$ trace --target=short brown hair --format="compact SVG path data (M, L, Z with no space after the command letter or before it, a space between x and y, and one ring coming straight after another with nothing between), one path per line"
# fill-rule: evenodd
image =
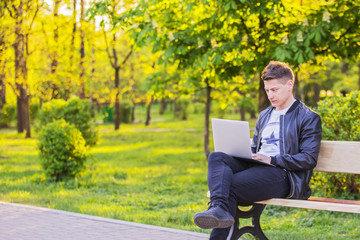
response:
M261 77L263 81L269 80L276 79L284 83L285 83L290 80L292 80L294 79L294 75L292 69L285 63L277 61L270 61L270 62L265 68L263 72Z

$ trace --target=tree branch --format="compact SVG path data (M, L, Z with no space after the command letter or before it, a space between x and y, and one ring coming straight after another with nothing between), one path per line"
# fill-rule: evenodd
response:
M251 34L247 26L246 25L244 20L243 17L240 17L242 25L243 26L246 33L249 39L251 39L253 43L253 45L257 51L258 47L255 42L252 36L251 35Z
M113 68L116 68L115 64L112 60L113 57L111 55L107 39L106 33L104 29L103 28L104 39L105 37L106 51L109 58L109 60Z
M123 61L122 64L123 65L124 65L132 54L133 52L133 46L131 46L131 50L130 51Z

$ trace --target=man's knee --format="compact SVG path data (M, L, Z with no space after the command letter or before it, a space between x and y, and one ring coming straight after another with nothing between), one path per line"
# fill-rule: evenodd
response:
M211 161L215 161L227 159L229 156L226 154L222 152L211 152L208 158L209 163Z
M208 166L210 165L217 166L218 164L222 164L231 165L231 161L233 161L233 158L227 154L222 152L213 152L209 155L208 160Z

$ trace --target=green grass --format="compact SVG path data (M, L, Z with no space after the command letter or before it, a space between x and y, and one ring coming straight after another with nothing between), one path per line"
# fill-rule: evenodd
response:
M75 180L64 183L55 183L46 181L40 165L36 148L37 139L24 139L23 134L17 134L15 129L0 129L0 200L63 210L148 224L187 230L209 233L209 230L201 230L193 224L192 217L197 212L206 210L208 201L206 197L207 187L206 177L207 165L203 150L203 115L192 115L188 121L173 120L171 114L163 116L155 115L151 125L146 127L141 123L122 125L118 131L113 131L113 125L101 125L97 126L100 136L100 143L90 150L92 156L89 160L87 170ZM267 206L262 217L262 227L269 239L360 239L360 222L358 214L350 214ZM236 119L235 115L225 117ZM251 127L256 123L252 122Z

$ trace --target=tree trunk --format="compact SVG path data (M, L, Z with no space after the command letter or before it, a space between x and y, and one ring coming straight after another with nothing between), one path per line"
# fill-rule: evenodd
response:
M318 103L320 99L320 87L318 83L313 83L314 92L313 101L313 107L317 107L318 105Z
M208 82L208 80L206 80L206 99L205 116L205 120L204 139L204 146L205 156L207 160L210 153L209 142L209 132L210 124L209 119L210 121L211 102L211 93L212 89Z
M134 102L133 103L133 104L131 116L131 122L134 123L135 121L135 110L136 106Z
M136 99L136 94L135 92L136 88L135 84L134 69L134 63L132 62L130 62L130 67L131 75L130 79L131 91L131 100L133 104L131 115L131 123L134 123L135 121L135 117Z
M259 110L258 108L259 112L260 112L265 109L270 105L270 103L267 97L266 93L264 89L264 82L260 77L259 86Z
M29 96L27 92L27 89L23 89L24 92L22 98L22 108L23 114L22 114L24 122L24 127L26 131L26 133L25 137L27 138L31 138L30 125L30 111L29 100Z
M25 48L25 39L23 23L23 8L24 4L21 0L17 9L15 23L15 41L14 45L15 57L15 81L17 89L17 115L18 113L17 122L18 132L21 133L26 129L26 136L27 138L31 137L30 129L29 106L29 99L27 85L27 62Z
M151 106L153 101L153 97L152 95L150 102L147 107L147 112L145 125L148 126L149 126L151 118Z
M256 118L256 114L255 110L249 110L250 116L251 119L255 119Z
M95 53L95 49L94 44L92 44L91 53L92 51L91 56L91 75L90 80L91 78L91 84L93 84L95 79L95 70L96 66ZM95 23L94 24L95 26Z
M18 97L17 95L17 129L18 133L23 133L24 131L24 126L23 119L24 119L22 114L23 112L22 110L23 106L22 108L22 103L20 95L20 92ZM19 92L19 88L21 87L17 87L17 91Z
M73 27L71 39L70 55L69 60L69 75L67 78L67 80L65 88L64 99L67 100L69 99L70 95L70 90L72 81L73 69L73 60L75 48L75 38L77 25L76 14L76 10L77 0L73 0Z
M120 115L120 102L119 98L120 92L119 86L120 80L120 67L116 67L115 70L115 89L116 93L115 98L115 117L114 121L115 125L115 130L117 130L119 129L121 120Z
M84 0L81 0L80 5L81 5L80 26L80 36L81 40L80 47L80 79L79 77L80 84L79 95L81 99L84 99L86 97L85 92L85 69L84 65L85 55L85 46L84 42L85 38L84 25Z
M58 12L60 1L58 0L54 0L54 14L53 12L55 24L54 33L54 42L57 43L58 43L58 35L59 37L58 31L57 20L58 16ZM58 56L57 49L52 50L54 51L52 56L51 69L52 79L54 80L56 77L56 73L58 65ZM55 99L59 97L59 90L57 86L53 80L53 86L52 99Z
M241 121L245 121L246 120L245 113L245 107L242 106L240 109L240 117Z
M160 103L161 105L160 104L160 109L159 114L162 115L164 114L167 107L167 103L165 99L163 98L162 98Z
M0 109L1 111L3 107L6 103L6 85L5 83L6 79L5 68L6 62L5 60L3 61L0 60L0 68L1 66L0 75ZM0 49L2 49L2 47L4 46L0 45ZM2 56L0 56L1 60L2 58ZM0 53L0 54L4 54L5 53Z
M349 65L347 61L348 60L343 60L342 63L341 71L343 74L347 74L349 69Z
M0 34L0 111L6 103L6 59L6 55L7 45L5 42L5 30L1 31L3 32L0 32L1 36Z
M0 109L1 111L3 107L6 103L6 87L5 80L6 76L4 72L1 72L0 75Z

